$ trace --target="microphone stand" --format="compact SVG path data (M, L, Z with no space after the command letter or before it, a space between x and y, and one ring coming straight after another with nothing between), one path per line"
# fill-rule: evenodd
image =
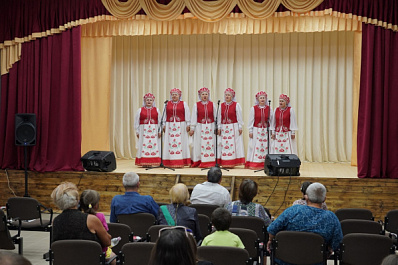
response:
M166 100L164 103L164 107L160 124L161 138L161 150L160 155L161 161L159 166L146 168L146 170L148 170L156 168L171 169L169 170L175 171L175 169L174 168L166 167L163 163L163 119L165 114L166 106L169 100Z
M215 137L215 167L216 167L220 168L224 170L229 171L229 169L223 168L221 168L219 164L218 163L218 129L218 115L220 103L220 100L218 100L217 107L217 109L215 121L215 127L214 131ZM204 168L201 170L210 169L208 168Z
M268 104L269 108L267 122L267 157L269 154L269 145L270 139L269 134L270 134L269 130L270 124L269 119L270 121L270 112L271 100L268 100L269 106ZM259 170L255 170L254 173L265 170L263 169ZM264 163L265 165L265 160Z

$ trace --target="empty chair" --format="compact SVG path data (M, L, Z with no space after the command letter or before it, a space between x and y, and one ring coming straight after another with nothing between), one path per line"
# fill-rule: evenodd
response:
M117 245L113 247L112 246L112 250L115 254L119 253L122 248L125 244L133 241L133 235L132 235L130 227L128 225L119 223L108 223L108 227L109 229L108 233L113 237L111 238L121 237L121 239Z
M120 264L131 265L147 265L149 262L151 256L151 252L156 243L151 242L134 242L132 243L128 243L123 246L120 253Z
M98 242L87 240L59 240L51 244L50 255L50 264L59 265L77 265L100 264L106 264L105 259L105 255L102 251L102 247Z
M149 228L147 233L146 236L146 240L149 242L156 242L159 236L159 230L165 227L170 227L167 225L154 225Z
M271 257L271 264L275 264L275 260L277 259L288 263L300 265L309 264L321 263L327 265L327 260L328 248L322 236L318 234L308 232L288 231L279 231L276 235L272 242Z
M259 255L260 257L259 248L259 240L256 233L252 230L243 228L230 228L229 231L234 234L238 235L244 245L246 250L248 251L251 258L258 261Z
M267 228L264 223L264 222L265 221L258 217L248 216L232 216L232 221L230 227L233 228L244 228L254 230L257 234L257 235L260 240L260 242L265 242L265 244L268 240Z
M381 224L377 222L368 220L352 219L347 219L340 222L343 234L344 235L352 233L360 233L379 234L383 234L383 230Z
M381 264L382 260L389 254L394 253L395 249L392 240L388 237L382 235L378 235L358 233L353 233L344 236L340 247L339 256L339 264L346 265L370 265Z
M7 220L3 210L0 210L0 249L12 250L16 248L14 244L18 244L18 253L22 255L23 253L23 239L20 235L20 230L16 235L12 236L11 236L7 226Z
M198 218L201 231L202 236L203 238L207 236L211 231L211 223L210 218L206 215L202 214L198 214Z
M238 265L251 264L252 262L250 258L247 250L239 248L233 247L209 246L202 246L198 247L197 254L198 258L201 259L212 262L215 265Z
M117 216L118 221L129 226L134 236L138 236L142 238L144 238L149 228L150 227L155 224L156 220L155 216L149 213L138 213L136 214L122 214Z
M385 217L384 226L385 231L387 231L391 233L398 234L398 210L392 210L388 212Z
M371 211L367 209L357 208L341 208L343 209L338 209L335 213L335 214L341 222L342 221L348 219L353 219L372 220L373 222L374 218L373 215Z
M207 215L211 220L211 215L214 210L221 206L216 205L206 204L192 204L188 206L195 208L196 209L198 214L202 214Z

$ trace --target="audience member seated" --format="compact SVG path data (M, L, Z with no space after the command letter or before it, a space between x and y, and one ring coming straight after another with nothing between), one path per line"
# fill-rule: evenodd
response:
M102 224L106 231L108 231L109 230L107 222L103 213L98 212L99 207L100 195L97 191L93 190L86 190L84 191L83 191L80 197L79 210L83 211L86 213L94 215L100 220ZM107 247L103 247L103 252L107 253L106 254L106 260L108 260L115 256L117 256L112 251L111 247L109 246ZM114 259L111 264L116 264L116 260Z
M123 185L125 189L125 195L118 195L114 196L111 202L111 209L110 222L115 223L117 222L117 215L122 214L149 213L150 213L157 217L159 208L158 204L154 200L150 195L141 195L138 193L139 185L140 187L139 177L136 173L132 172L126 172L123 177Z
M32 265L32 263L24 257L23 256L12 252L6 251L0 251L0 264L3 265Z
M111 245L111 236L107 233L100 220L95 215L84 213L78 210L79 195L78 190L75 184L68 182L63 182L53 190L51 197L56 206L62 210L62 213L55 218L53 222L53 242L60 240L73 239L92 240L100 243L103 248Z
M191 207L186 206L189 202L189 193L186 184L179 183L174 185L169 192L171 199L171 204L161 206L159 211L158 222L160 225L183 226L190 229L195 237L196 240L198 241L202 240L202 237L199 223L198 216L196 209Z
M398 255L396 254L391 254L389 255L383 259L382 263L380 264L383 265L398 265Z
M231 222L231 213L224 208L216 208L212 214L211 220L216 230L216 231L209 235L205 237L202 243L202 246L223 246L234 247L245 248L245 247L240 238L236 235L230 232L229 229Z
M267 213L263 206L259 204L252 202L254 197L256 196L258 191L258 187L257 183L249 179L244 179L239 188L239 201L234 201L228 204L224 207L234 216L253 216L258 217L264 220L266 227L271 223L271 218Z
M207 175L207 181L201 184L197 184L194 188L191 195L191 204L209 204L218 205L222 207L231 202L230 194L226 188L220 185L222 178L222 173L220 168L216 167L209 168Z
M149 265L171 265L169 264L177 265L214 265L210 262L206 261L199 261L196 255L197 251L196 242L191 233L189 233L185 227L181 226L165 227L159 231L159 237L152 251L150 260Z
M343 235L340 223L336 215L332 212L323 210L322 205L326 198L326 188L320 183L312 183L307 189L305 197L308 205L295 205L288 208L273 222L268 226L269 238L267 245L268 252L270 251L271 241L279 231L300 231L316 233L322 236L329 247L329 251L336 251L338 248L341 241L342 241ZM285 263L277 263L280 264L287 264Z
M303 195L303 198L295 201L294 200L293 205L307 205L307 203L304 196L305 196L306 192L307 189L310 184L312 184L312 182L309 182L307 181L302 183L301 189L300 189ZM323 202L322 205L322 209L327 210L327 206L325 202Z

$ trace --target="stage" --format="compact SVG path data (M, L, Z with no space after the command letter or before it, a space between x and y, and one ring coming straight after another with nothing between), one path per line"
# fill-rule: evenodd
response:
M244 179L249 178L257 182L259 186L258 194L253 200L269 209L272 215L277 216L285 209L292 205L293 201L302 197L300 190L303 181L320 182L327 188L327 197L326 201L329 210L334 211L340 208L363 208L370 209L375 216L375 220L384 219L385 214L390 210L398 208L398 179L363 179L357 178L357 168L347 163L316 163L302 162L300 169L300 176L266 176L263 170L258 172L240 167L228 171L222 170L223 176L221 184L230 191L232 200L238 200L239 186ZM139 193L145 195L151 195L156 201L165 203L169 202L169 190L176 183L185 183L191 191L196 184L206 181L207 170L202 170L198 168L179 168L174 171L160 168L148 170L135 166L134 160L117 160L117 169L112 172L97 172L93 171L75 172L51 172L41 173L29 171L29 195L59 213L59 209L52 203L50 196L53 189L61 182L68 181L75 183L78 187L80 192L86 189L95 189L101 194L100 211L106 213L110 213L110 204L113 196L124 193L122 178L125 172L132 171L140 174L140 184ZM24 195L24 170L2 170L0 174L0 206L4 206L9 197Z

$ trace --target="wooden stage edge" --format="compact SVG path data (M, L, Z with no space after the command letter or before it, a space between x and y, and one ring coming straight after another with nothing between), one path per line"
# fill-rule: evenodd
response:
M256 172L241 167L227 171L223 170L223 178L221 184L231 191L232 200L238 200L239 186L243 179L249 178L257 182L259 186L258 194L254 200L270 210L271 214L276 217L285 209L290 206L294 200L301 198L300 185L305 181L320 182L325 185L328 191L326 200L329 210L334 211L340 208L365 208L372 211L376 220L382 220L389 210L398 209L398 179L357 179L357 168L352 166L348 163L318 163L302 162L300 169L300 176L266 176L264 171ZM87 189L97 190L101 194L100 211L109 214L111 201L114 195L125 193L122 184L122 177L125 172L132 171L140 174L140 195L150 195L158 202L169 202L169 190L175 183L180 182L186 184L191 190L196 184L205 182L207 171L196 168L183 168L172 171L168 169L147 169L134 166L134 160L117 160L117 169L112 172L95 172L91 171L79 172L51 172L41 173L29 171L28 192L30 196L39 200L42 204L53 208L56 212L60 212L52 202L50 196L53 189L60 183L64 181L69 181L78 185L80 191ZM1 170L0 175L0 206L4 206L8 198L15 196L23 196L25 192L24 170Z

